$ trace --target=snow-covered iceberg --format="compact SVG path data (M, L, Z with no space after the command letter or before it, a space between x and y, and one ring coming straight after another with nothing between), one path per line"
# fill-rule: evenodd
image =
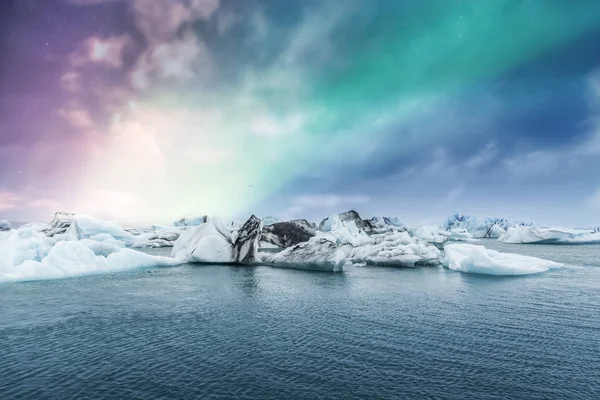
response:
M563 267L563 265L555 262L538 258L509 253L503 253L493 250L487 249L483 246L469 244L457 243L444 246L445 256L443 262L444 266L452 270L463 272L496 275L522 275L538 273L546 271L550 269Z
M337 243L326 238L322 237L313 237L309 241L297 244L278 253L266 254L261 255L263 258L262 263L268 265L279 267L316 270L324 271L341 272L346 261L346 254Z
M248 263L258 261L258 244L260 240L261 221L253 215L239 231L230 230L228 226L217 218L208 218L207 222L186 231L179 238L173 248L171 256L181 261L203 263Z
M353 264L361 264L383 266L414 267L416 265L437 265L440 261L440 251L433 245L425 241L412 237L406 232L390 232L386 233L371 235L367 241L348 249L347 257Z
M600 230L586 230L576 229L554 228L543 228L535 226L515 226L508 229L498 240L505 243L540 244L600 244Z
M12 226L9 221L8 221L4 219L0 219L0 231L7 231L11 230Z

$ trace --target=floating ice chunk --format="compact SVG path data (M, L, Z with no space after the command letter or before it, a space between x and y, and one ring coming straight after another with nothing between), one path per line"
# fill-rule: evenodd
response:
M0 231L7 231L11 230L12 226L11 225L7 220L3 219L1 219L0 222Z
M0 277L4 273L11 270L17 265L29 260L40 261L48 254L54 244L54 240L45 236L44 234L32 228L14 230L4 233L0 236Z
M233 243L233 260L240 263L249 264L260 261L258 253L258 248L261 237L262 225L262 221L253 215L252 215L239 230Z
M509 253L503 253L493 250L487 249L482 245L462 244L449 244L444 247L445 255L443 262L444 266L452 270L464 272L494 275L523 275L537 273L546 271L550 269L562 267L564 265L554 262L538 258Z
M474 238L472 236L466 229L462 228L454 228L448 233L450 233L449 238L450 240L459 241L466 241L471 240Z
M382 266L389 266L412 267L416 265L432 265L439 264L440 256L440 252L436 247L425 241L411 237L407 232L387 232L389 233L377 234L370 236L369 241L349 250L348 258L355 264L362 264Z
M83 275L120 271L146 267L158 267L179 265L180 262L172 258L153 256L129 249L123 249L113 245L86 240L80 241L61 241L56 243L41 261L33 260L28 260L10 267L0 269L0 281L14 281L48 279L62 278Z
M600 231L557 228L542 228L535 226L516 226L508 228L505 234L501 236L498 240L502 242L509 243L540 244L596 244L600 243Z
M414 231L414 236L418 238L426 241L431 243L440 244L445 242L450 239L450 233L441 229L437 226L424 226Z
M98 235L106 241L107 235L110 235L115 239L130 245L134 244L137 240L133 235L123 229L118 223L104 220L85 215L77 215L73 217L73 221L65 233L65 234L73 237L79 240L84 239L90 239Z
M238 262L249 263L258 258L258 244L260 240L260 220L253 215L239 231L232 231L220 220L216 218L208 218L206 223L185 231L176 242L171 253L173 257L183 261L205 263L233 263Z
M182 234L175 244L172 251L171 256L182 261L208 263L228 263L233 262L232 245L229 235L225 236L216 228L211 220L205 223L189 230Z
M263 263L273 266L291 268L338 272L342 271L344 265L346 261L346 254L335 242L326 238L317 236L310 239L309 241L297 244L278 253L267 254L263 254Z

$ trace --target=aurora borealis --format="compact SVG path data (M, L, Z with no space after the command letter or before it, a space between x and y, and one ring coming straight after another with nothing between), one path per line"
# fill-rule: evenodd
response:
M56 209L93 214L129 222L166 222L183 215L212 213L237 217L251 212L283 218L323 216L354 207L368 215L395 215L409 222L432 223L455 211L569 226L599 224L600 215L600 1L525 0L463 1L421 0L0 0L0 216L16 220L49 219Z

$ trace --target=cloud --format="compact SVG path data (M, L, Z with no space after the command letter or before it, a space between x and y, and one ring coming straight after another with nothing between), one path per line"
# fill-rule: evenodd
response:
M540 150L526 153L518 154L507 159L503 163L508 172L516 176L531 177L553 173L557 169L560 164L561 155L552 151L544 151Z
M497 150L494 144L490 143L483 148L479 153L474 156L470 158L465 162L465 166L470 169L478 169L486 165L492 161L497 154Z
M84 108L80 106L75 105L71 105L67 108L59 109L59 115L65 119L71 125L76 128L85 129L90 129L95 125L88 111Z
M314 195L301 195L294 198L291 205L286 212L285 214L296 215L307 210L315 210L345 207L355 207L356 205L363 204L370 202L370 197L365 195L346 195L324 194L318 194Z
M22 197L14 193L10 192L0 192L0 211L11 210L19 207L22 201Z
M71 63L76 67L82 66L91 63L100 63L117 69L123 65L123 57L125 49L132 44L131 38L127 35L107 38L93 37L88 38L83 42L81 50L71 55Z
M585 199L585 203L588 208L600 210L600 188L593 193Z

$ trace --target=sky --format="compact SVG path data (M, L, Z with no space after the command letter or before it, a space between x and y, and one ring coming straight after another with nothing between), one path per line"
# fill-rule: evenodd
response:
M600 2L593 0L493 0L0 0L0 217L15 221L49 221L56 210L84 213L128 223L169 222L180 216L210 214L240 219L252 213L287 219L303 217L318 221L331 213L354 209L364 216L396 216L410 224L438 224L455 211L482 217L495 216L547 225L600 226Z

